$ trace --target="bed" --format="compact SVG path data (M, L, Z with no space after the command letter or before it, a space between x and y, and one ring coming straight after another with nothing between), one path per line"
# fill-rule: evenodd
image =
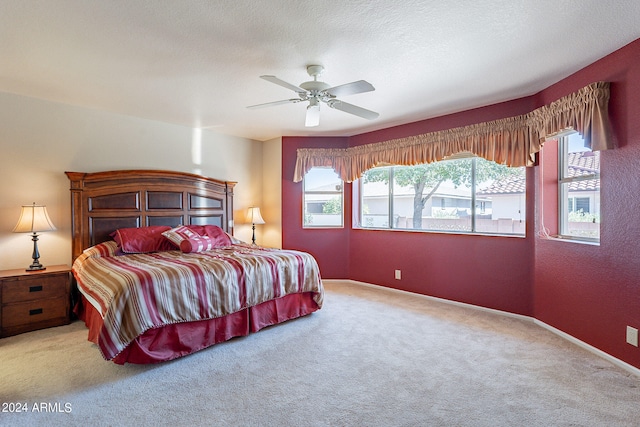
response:
M97 345L105 359L119 364L132 363L143 364L163 362L184 356L235 337L245 336L267 327L309 314L322 308L324 293L317 263L311 255L300 251L265 248L242 242L233 237L233 182L217 180L189 173L153 170L122 170L94 173L66 172L70 182L72 213L72 270L78 290L74 312L88 327L88 339Z

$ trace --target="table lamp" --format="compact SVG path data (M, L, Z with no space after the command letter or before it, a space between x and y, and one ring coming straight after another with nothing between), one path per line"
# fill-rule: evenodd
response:
M259 207L250 207L248 210L247 216L249 220L252 224L252 232L253 230L252 239L252 244L256 246L255 227L256 224L265 224L265 222L261 215Z
M37 243L38 241L38 232L57 230L49 218L45 205L37 205L35 202L31 205L23 205L19 220L12 232L27 232L32 233L33 249L33 255L32 253L33 263L25 271L33 271L42 270L46 269L39 261L40 256Z

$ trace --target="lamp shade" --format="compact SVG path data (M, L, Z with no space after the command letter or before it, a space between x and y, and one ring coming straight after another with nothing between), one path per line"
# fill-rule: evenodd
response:
M17 225L14 227L13 232L31 232L36 233L36 232L57 230L51 221L46 210L46 206L33 204L31 205L23 205L22 210Z
M259 207L250 207L248 210L247 217L250 223L255 224L265 224L265 222L261 215Z

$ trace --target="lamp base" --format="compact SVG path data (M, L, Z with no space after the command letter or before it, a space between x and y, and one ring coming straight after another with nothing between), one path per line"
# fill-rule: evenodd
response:
M256 246L255 226L255 224L252 224L252 245Z
M40 256L37 243L38 241L38 235L34 231L32 235L33 247L33 252L32 257L33 261L31 265L25 271L37 271L46 269L39 261Z

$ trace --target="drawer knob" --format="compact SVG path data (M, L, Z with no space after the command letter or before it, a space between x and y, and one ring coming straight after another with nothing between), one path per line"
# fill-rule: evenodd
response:
M44 313L42 308L37 308L39 309L32 309L29 311L29 315L36 315Z
M30 286L29 288L29 292L38 292L42 291L43 288L42 285L38 285L40 286Z

